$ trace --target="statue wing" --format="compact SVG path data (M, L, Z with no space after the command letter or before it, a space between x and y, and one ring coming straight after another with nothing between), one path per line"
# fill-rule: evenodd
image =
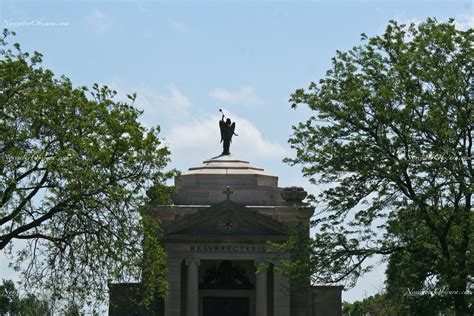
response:
M230 140L231 140L234 134L237 135L234 133L236 125L236 124L234 121L230 126L230 134L229 132L230 136Z
M224 140L225 136L225 121L224 123L221 119L221 121L219 121L220 132L221 136L221 143Z

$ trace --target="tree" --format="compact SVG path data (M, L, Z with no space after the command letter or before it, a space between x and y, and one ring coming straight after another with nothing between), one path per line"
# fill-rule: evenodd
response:
M105 300L108 282L141 278L142 267L146 267L147 274L156 278L153 282L147 282L152 292L166 290L162 278L165 270L163 249L155 239L157 226L151 217L143 213L141 206L147 201L145 191L149 187L161 187L174 171L163 171L169 161L170 152L159 137L159 127L146 128L137 120L141 113L129 103L114 101L115 92L105 86L93 85L92 90L85 87L74 88L70 80L63 76L57 79L50 70L41 67L42 55L37 52L31 55L21 51L19 44L9 45L6 40L12 34L6 29L0 39L0 149L0 249L10 256L14 265L23 271L27 283L51 290L56 299L71 295L73 301L84 305ZM153 255L144 255L143 245ZM131 101L135 101L135 95L128 95ZM13 245L18 239L24 243ZM16 250L17 245L27 245Z
M359 276L371 268L366 263L368 258L379 255L388 261L387 291L395 290L399 292L430 293L454 308L458 316L474 312L472 291L474 266L473 237L473 125L474 119L472 98L473 30L462 31L455 28L454 20L444 23L429 19L418 25L412 24L408 26L391 21L382 35L369 38L362 33L364 44L345 52L338 51L332 67L318 83L311 83L308 90L299 89L291 96L292 108L305 103L314 113L307 121L296 125L289 142L296 151L296 157L286 160L291 164L301 166L303 174L314 184L321 185L322 192L316 198L320 211L314 223L316 235L310 242L311 253L303 264L313 273L313 280L320 282L346 282L349 286L353 285Z
M381 293L365 298L361 301L357 301L352 303L343 302L342 311L342 315L349 316L377 316L398 315L402 316L407 314L406 312L402 311L395 305L390 300L385 293Z
M454 315L454 310L452 306L445 306L436 301L436 297L418 296L414 299L418 301L414 304L410 300L406 300L406 296L393 295L394 293L383 291L372 296L367 297L360 301L356 301L352 303L343 302L342 309L342 315L353 316L394 316L417 315Z
M15 315L30 316L47 316L51 314L51 309L47 300L41 299L30 293L23 297L21 297L13 282L10 280L3 280L3 282L0 286L0 315L10 315L17 316Z

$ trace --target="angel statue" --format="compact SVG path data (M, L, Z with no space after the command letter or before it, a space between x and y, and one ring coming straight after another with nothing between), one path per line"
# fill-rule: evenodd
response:
M221 155L230 155L229 149L232 138L233 135L238 136L234 131L235 131L235 127L236 123L231 123L231 122L230 118L228 118L224 121L225 116L221 108L218 110L222 113L222 117L219 122L221 137L221 144L223 141L223 151Z

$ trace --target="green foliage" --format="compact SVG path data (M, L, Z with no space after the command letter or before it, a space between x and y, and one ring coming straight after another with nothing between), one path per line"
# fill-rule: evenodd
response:
M291 259L280 259L278 264L274 265L274 270L278 270L275 272L281 272L288 280L291 286L292 290L297 291L305 290L308 285L309 276L313 273L316 258L313 252L313 241L309 235L309 226L302 223L299 223L295 228L290 231L290 235L287 242L283 243L271 243L272 252L275 252L279 256L290 250L291 254Z
M11 46L5 41L10 34L6 29L0 37L0 162L0 249L12 257L14 267L23 271L27 286L37 286L51 291L55 299L71 297L82 306L105 300L108 282L130 281L151 276L154 282L143 280L150 291L163 293L166 289L162 272L142 273L143 260L157 268L163 268L164 252L151 235L157 231L157 223L149 216L142 216L141 208L151 200L144 193L152 186L161 187L175 172L164 172L170 153L159 137L159 127L147 128L137 121L141 113L130 104L113 100L116 93L106 86L93 85L91 89L84 87L74 88L70 80L64 76L57 79L50 70L41 67L42 55L36 52L31 55L21 51L18 44ZM27 246L17 251L13 246L13 240L24 240ZM143 240L146 249L151 249L152 255L143 255ZM161 189L161 198L167 194L167 190ZM135 94L128 96L134 102Z
M343 302L342 315L347 316L396 316L419 315L423 315L423 313L419 314L411 314L405 310L399 305L395 302L385 293L380 293L366 298L361 301L357 301L352 303ZM429 315L435 315L434 313Z
M69 302L69 304L67 304L66 308L64 311L64 316L81 316L81 309L79 305L77 303L73 302Z
M361 301L357 301L352 303L343 302L342 311L342 315L349 316L393 316L440 315L454 315L454 308L447 306L443 306L433 300L437 298L429 295L417 296L418 303L414 306L404 299L400 300L400 296L394 296L393 293L383 292L366 298Z
M3 280L3 282L0 286L0 315L25 316L46 316L51 314L51 308L49 303L47 300L41 299L30 293L22 297L20 295L15 287L14 283L10 280Z
M379 254L389 262L387 290L400 293L410 287L421 290L447 288L450 294L438 300L439 311L446 305L454 307L459 315L472 312L473 302L468 289L473 286L474 255L472 239L474 235L472 198L474 173L472 158L474 113L472 100L473 30L461 31L456 29L453 19L444 24L428 18L423 24L405 26L391 20L383 35L368 38L362 34L363 45L355 47L347 52L338 52L333 61L333 66L319 83L311 83L308 90L300 89L293 94L291 100L293 108L305 103L314 113L308 120L294 127L294 133L289 142L296 151L296 158L286 160L292 165L301 165L303 174L323 189L316 200L322 207L315 222L316 237L311 241L312 252L309 257L315 282L345 282L349 286L353 285L359 276L371 268L365 260ZM414 298L409 305L415 308L418 303Z
M167 205L172 203L172 195L176 193L176 188L164 185L159 183L156 183L147 190L147 204L143 206L140 210L142 218L142 224L144 236L143 241L142 276L142 282L139 289L138 297L142 297L140 305L148 306L157 297L166 292L167 288L167 282L165 281L166 265L166 253L164 248L160 241L162 234L159 224L159 218L153 215L154 205ZM179 176L178 172L173 171L168 177L171 177L172 175Z
M145 214L143 214L144 237L143 246L143 254L142 273L144 277L142 278L141 291L143 299L139 303L143 305L149 305L155 298L159 294L163 294L167 289L167 284L165 280L166 266L166 252L159 240L159 224L156 218Z

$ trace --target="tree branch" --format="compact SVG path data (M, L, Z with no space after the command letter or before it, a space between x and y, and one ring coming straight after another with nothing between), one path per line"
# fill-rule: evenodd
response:
M42 186L47 180L47 178L49 173L50 172L46 171L43 176L42 178L35 188L26 196L10 214L0 219L0 226L13 219L21 212L23 208L37 193L42 187Z

